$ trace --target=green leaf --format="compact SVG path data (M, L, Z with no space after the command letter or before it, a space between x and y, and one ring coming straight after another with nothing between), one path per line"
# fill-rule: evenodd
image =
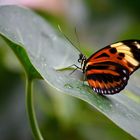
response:
M29 73L32 74L34 78L42 77L46 82L63 93L79 98L87 102L91 105L97 109L124 130L136 138L140 138L140 109L139 84L139 80L138 73L133 75L133 79L131 79L126 89L119 94L111 96L103 97L96 94L89 87L83 83L80 79L82 72L77 71L71 75L70 74L71 71L58 71L58 69L66 67L70 65L74 64L78 65L77 61L79 53L69 42L63 39L59 36L57 34L48 23L41 18L30 10L25 8L14 6L0 6L0 33L4 38L9 45L14 51L23 65L28 74Z

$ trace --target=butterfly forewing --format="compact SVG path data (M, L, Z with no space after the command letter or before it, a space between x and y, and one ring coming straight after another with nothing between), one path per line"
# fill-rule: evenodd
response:
M140 41L138 40L125 40L127 41L118 42L108 46L100 50L87 59L84 66L84 71L87 78L87 80L89 84L93 89L96 92L102 94L113 94L117 93L123 89L127 84L129 77L140 65Z

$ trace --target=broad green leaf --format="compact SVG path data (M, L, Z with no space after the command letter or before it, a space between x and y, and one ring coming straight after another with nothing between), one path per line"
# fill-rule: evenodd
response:
M53 29L49 24L40 17L34 13L30 10L25 8L14 6L0 6L0 34L14 51L23 65L27 73L31 74L35 72L37 74L33 74L34 77L41 77L37 75L40 75L49 84L63 93L79 98L87 102L98 110L105 115L116 124L131 135L136 138L140 138L140 100L139 93L140 85L135 83L139 83L139 73L134 74L125 90L118 94L111 96L103 97L96 94L85 84L80 79L82 73L79 71L77 71L71 75L70 74L71 71L66 70L64 71L58 71L58 69L66 67L73 64L77 64L79 53L69 42L63 39Z

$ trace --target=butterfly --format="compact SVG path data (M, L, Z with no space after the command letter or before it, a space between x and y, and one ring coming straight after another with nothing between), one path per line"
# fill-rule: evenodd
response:
M79 56L78 62L82 64L80 68L85 76L88 83L91 88L97 93L103 95L110 95L115 94L119 92L124 89L128 82L130 75L136 70L140 67L140 40L123 40L125 41L117 42L107 46L93 54L87 59L81 52Z

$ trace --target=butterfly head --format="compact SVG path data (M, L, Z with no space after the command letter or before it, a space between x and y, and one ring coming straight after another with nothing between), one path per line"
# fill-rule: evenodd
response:
M86 57L81 53L80 52L78 62L81 63L81 68L83 71L84 73L84 64L85 66Z

